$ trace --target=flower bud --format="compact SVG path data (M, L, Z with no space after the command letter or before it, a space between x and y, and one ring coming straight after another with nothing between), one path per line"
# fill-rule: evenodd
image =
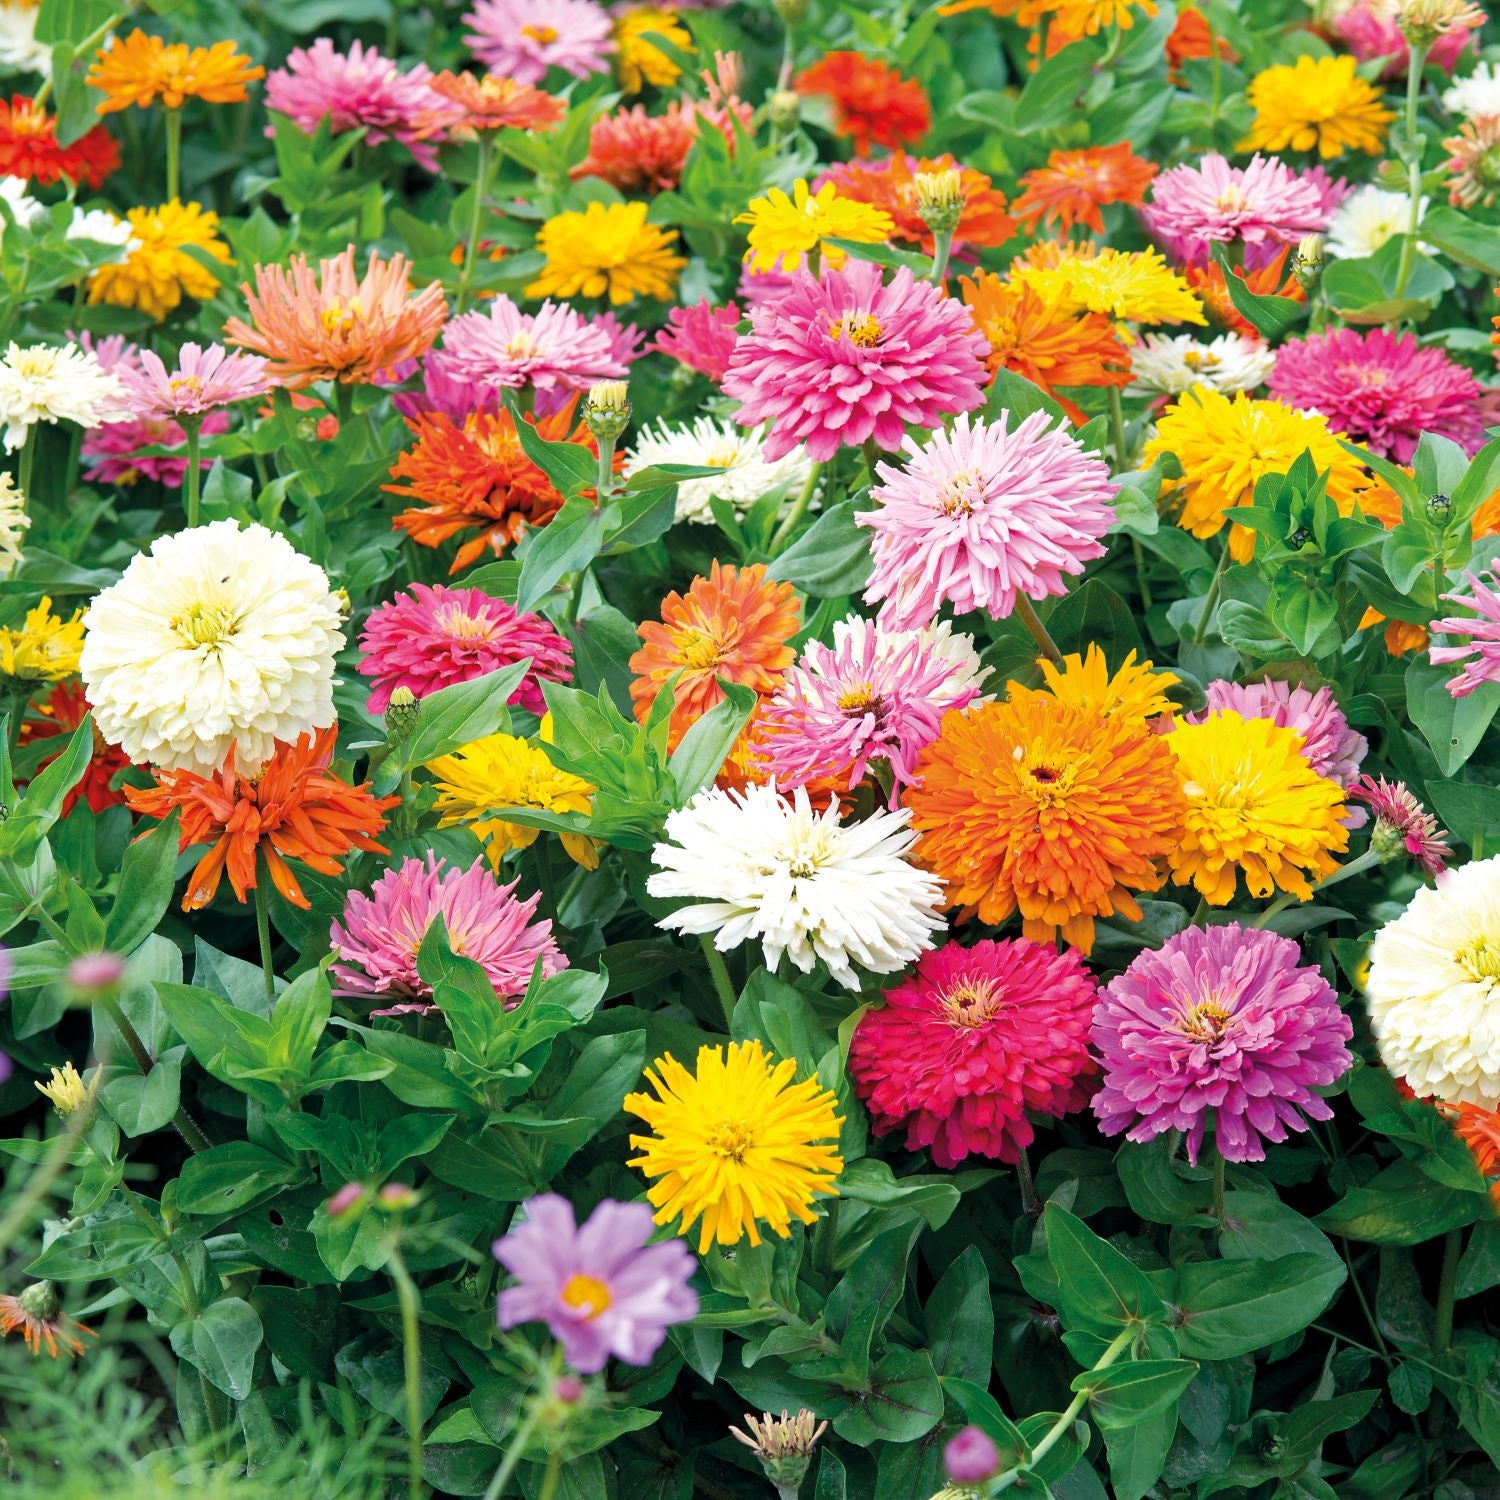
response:
M356 1181L347 1183L328 1199L325 1207L327 1215L331 1218L340 1218L346 1216L358 1206L362 1206L367 1199L368 1190L365 1184Z
M348 620L353 610L352 600L346 588L341 586L332 591L339 609L341 623Z
M410 688L402 685L392 689L385 714L385 725L388 744L397 744L405 741L414 731L420 719L420 707L418 701Z
M755 1453L769 1482L786 1490L795 1491L807 1473L816 1444L827 1428L828 1422L818 1423L816 1416L804 1407L793 1416L784 1410L778 1419L766 1412L760 1419L748 1413L744 1418L749 1434L731 1425L730 1434Z
M1401 32L1410 46L1428 49L1445 36L1472 31L1482 26L1485 20L1485 12L1470 0L1398 0L1396 19Z
M795 25L805 18L810 6L810 0L772 0L773 9L787 26Z
M1309 234L1302 237L1298 244L1293 261L1293 271L1299 284L1306 290L1311 290L1320 278L1326 263L1326 243L1322 234Z
M789 90L776 90L771 95L768 102L768 113L770 122L776 131L785 132L794 129L800 120L800 99L796 92Z
M1432 496L1426 501L1426 511L1428 519L1436 525L1442 526L1446 525L1452 510L1452 501L1448 495L1439 493Z
M619 380L598 381L590 387L583 411L583 420L589 431L602 443L613 443L622 435L629 423L631 412L627 383Z
M929 229L935 234L952 234L961 219L966 203L966 195L960 172L953 167L933 172L918 172L915 177L916 206L918 214Z
M67 982L73 989L90 994L101 991L112 991L120 985L126 973L126 964L120 956L107 950L78 956L70 962L67 972Z
M1000 1469L1000 1454L993 1440L979 1426L969 1425L945 1445L944 1464L950 1478L961 1484L977 1484L991 1479Z
M47 1082L35 1084L36 1088L49 1100L60 1117L66 1118L90 1104L92 1097L92 1088L85 1085L72 1063L68 1061L64 1063L61 1069L54 1067Z
M401 1183L387 1183L380 1188L377 1197L378 1205L383 1209L394 1212L402 1211L414 1205L417 1200L417 1195L412 1185Z
M569 1405L575 1405L582 1399L585 1389L582 1381L576 1376L566 1375L558 1378L554 1383L552 1392L555 1399Z

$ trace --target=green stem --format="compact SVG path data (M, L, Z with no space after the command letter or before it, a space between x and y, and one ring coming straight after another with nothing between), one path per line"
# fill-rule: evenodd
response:
M170 203L180 201L180 172L182 133L182 109L169 109L166 113L166 182L167 198Z
M422 1473L423 1424L421 1406L420 1297L417 1288L405 1266L397 1240L392 1244L389 1264L397 1289L401 1315L405 1386L408 1465L408 1500L420 1500L423 1490Z
M0 1255L4 1255L15 1235L27 1228L34 1210L45 1198L53 1184L71 1160L73 1149L82 1137L90 1122L91 1110L85 1107L76 1110L67 1119L64 1129L52 1139L44 1156L20 1193L13 1199L0 1222Z
M1193 645L1202 644L1210 621L1218 602L1222 586L1222 580L1230 560L1230 547L1226 538L1198 619L1195 625L1192 639Z
M501 1463L484 1494L483 1500L498 1500L522 1459L527 1446L540 1421L542 1401L545 1397L545 1390L535 1393L531 1410L516 1432ZM562 1352L560 1344L554 1348L549 1374L545 1377L549 1388L562 1366Z
M187 465L184 476L185 490L185 509L188 528L194 528L199 525L201 496L201 473L200 460L201 418L184 417L181 421L185 434L186 442Z
M353 417L353 388L352 383L335 380L333 393L335 415L341 432Z
M478 156L474 189L474 199L471 212L462 271L455 299L455 315L461 314L466 310L481 232L484 201L488 190L492 152L489 131L479 131L477 144Z
M1222 1230L1226 1220L1225 1201L1225 1184L1226 1164L1224 1155L1215 1142L1213 1149L1213 1215Z
M1153 599L1147 575L1147 567L1143 549L1139 539L1135 534L1131 532L1130 539L1132 555L1143 611L1149 611L1153 606Z
M124 1013L116 996L102 993L96 1002L103 1007L111 1022L122 1037L138 1069L143 1076L148 1075L155 1064L139 1034ZM210 1149L212 1143L202 1129L183 1106L179 1105L171 1123L194 1154Z
M734 1014L738 998L735 988L723 956L715 946L710 935L700 933L700 941L723 1011L726 1029L732 1033Z
M20 453L17 483L24 501L30 503L32 477L38 433L37 424L29 427Z
M598 464L596 485L597 493L597 504L602 505L611 494L614 486L614 455L617 442L617 437L599 438L598 447Z
M113 13L74 47L74 56L81 60L100 43L113 28L122 23L131 8L128 4L122 13ZM34 96L33 102L37 110L41 109L49 99L53 86L53 80L51 75L42 81Z
M1405 134L1404 147L1408 168L1408 225L1401 247L1393 298L1399 301L1404 295L1413 269L1417 234L1420 216L1421 182L1421 165L1424 141L1417 133L1417 117L1423 71L1428 49L1413 43L1409 49L1405 118Z
M1361 873L1380 863L1380 857L1374 849L1367 849L1364 853L1340 867L1313 887L1314 896L1345 879ZM1262 929L1278 914L1299 899L1291 893L1281 895L1251 926Z
M774 533L768 547L769 555L774 558L784 548L804 516L815 492L822 468L822 462L813 461L802 490Z
M1452 1341L1456 1279L1463 1246L1463 1228L1456 1228L1449 1231L1445 1238L1437 1302L1433 1341L1433 1350L1441 1354L1449 1349Z
M1129 466L1130 455L1128 449L1122 396L1119 386L1111 385L1107 390L1109 425L1117 475L1125 473Z
M1018 592L1016 596L1015 612L1031 634L1042 652L1052 663L1062 663L1062 653L1042 622L1029 598Z
M257 932L266 999L274 1004L275 996L275 976L272 954L267 887L269 876L264 860L260 860L254 889Z
M560 1480L562 1468L562 1455L560 1451L554 1451L550 1456L538 1500L554 1500Z
M929 273L929 280L935 285L941 287L945 279L954 236L952 230L942 232L934 231L934 249L932 263Z
M1039 1216L1044 1209L1036 1189L1026 1150L1022 1148L1019 1152L1016 1165L1017 1175L1023 1201L1023 1207L1026 1214L1033 1217Z

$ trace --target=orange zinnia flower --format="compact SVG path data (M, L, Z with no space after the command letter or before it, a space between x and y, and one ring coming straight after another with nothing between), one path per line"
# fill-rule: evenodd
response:
M452 112L443 111L439 115L444 125L456 134L514 128L529 130L551 129L565 117L566 107L562 101L530 84L491 74L482 76L444 71L429 79L429 87L454 106Z
M1164 879L1158 863L1178 841L1186 808L1169 742L1140 721L1065 704L1046 692L1027 692L1013 699L946 714L940 737L918 758L918 783L905 794L914 827L921 832L915 855L946 882L948 905L976 910L982 923L998 927L1019 909L1026 937L1049 943L1059 934L1086 954L1092 949L1095 916L1140 918L1133 892L1156 890Z
M1032 287L1011 283L989 272L981 272L974 278L960 278L961 297L970 310L976 326L991 345L987 365L992 378L999 369L1008 369L1033 382L1061 404L1075 423L1086 420L1084 413L1059 392L1059 386L1105 387L1126 385L1131 377L1131 357L1108 316L1095 313L1075 314L1059 310L1064 293L1061 288L1045 296Z
M1476 1104L1466 1102L1457 1104L1442 1103L1437 1107L1449 1120L1459 1138L1471 1151L1478 1169L1485 1177L1500 1178L1500 1112L1487 1110ZM1496 1211L1500 1213L1500 1179L1490 1184L1489 1194Z
M37 106L31 98L14 94L8 103L0 98L0 176L14 176L47 187L65 176L96 190L120 164L119 145L104 127L96 125L65 147L59 144L56 133L57 117Z
M410 263L400 254L385 263L373 252L362 280L354 270L355 247L351 245L337 257L322 260L315 274L305 256L295 254L287 267L255 265L255 292L242 285L254 326L232 317L225 325L225 340L270 358L270 373L284 386L296 390L324 379L353 385L389 378L396 364L423 355L436 339L448 313L440 283L436 281L413 297L409 277Z
M392 522L421 546L437 547L462 531L480 528L480 535L465 542L458 550L449 571L454 574L475 561L487 546L497 558L528 529L546 525L562 505L563 496L523 451L511 412L504 409L469 413L460 426L444 414L435 411L408 418L408 426L418 441L400 455L390 473L408 483L383 486L387 491L424 502L422 508L407 509ZM597 455L597 441L581 423L574 427L576 395L564 408L543 417L526 418L542 437L553 442L572 441ZM616 454L616 469L623 463L623 455Z
M795 87L798 93L828 96L833 101L835 134L851 140L856 156L867 156L872 142L894 151L913 143L925 135L931 123L930 104L920 84L877 60L868 59L858 52L834 50L796 77Z
M933 234L917 212L916 174L958 170L965 208L953 236L953 245L994 246L1005 243L1016 232L1016 222L1006 210L1006 196L993 188L988 175L958 163L951 155L916 159L899 152L877 163L835 163L828 173L843 196L886 211L894 222L893 237L918 244L930 255L934 250Z
M1012 205L1014 214L1034 229L1040 221L1068 235L1079 222L1100 234L1104 229L1100 208L1113 204L1140 205L1146 188L1158 170L1155 164L1135 156L1127 142L1111 146L1051 151L1046 166L1029 171L1019 179L1025 191Z
M1206 17L1196 6L1186 5L1179 9L1174 27L1165 44L1165 55L1168 67L1168 79L1175 83L1180 81L1181 65L1188 60L1212 58L1216 50L1221 60L1233 61L1236 55L1224 39L1215 36Z
M679 672L668 734L669 749L674 748L691 725L724 698L719 679L750 688L763 698L775 691L796 655L789 642L800 626L801 603L792 585L769 579L764 564L738 568L714 561L709 577L696 577L685 596L672 591L662 602L661 622L645 622L637 628L644 646L630 658L631 694L637 719L644 722L662 686Z
M281 744L253 781L235 770L233 748L219 771L209 778L187 770L154 770L156 785L146 789L126 788L126 800L132 811L160 819L181 808L180 851L206 843L213 845L194 868L182 906L185 911L200 909L212 901L226 872L240 903L257 886L258 861L262 859L276 889L291 904L307 910L310 905L286 860L294 857L324 876L342 873L342 859L353 849L389 853L373 839L387 824L383 813L400 802L399 797L374 798L366 783L354 787L329 771L338 730L333 726Z
M59 1343L64 1353L77 1357L85 1353L85 1346L78 1334L97 1337L93 1330L63 1314L51 1282L41 1281L28 1286L19 1296L0 1294L0 1337L20 1329L27 1347L34 1356L39 1356L44 1343L51 1358L59 1358Z
M1182 273L1193 291L1199 296L1212 319L1225 329L1256 339L1262 337L1251 323L1240 315L1230 299L1223 272L1215 261L1205 265L1184 267ZM1248 273L1237 267L1234 272L1252 292L1261 295L1279 295L1301 302L1306 300L1306 293L1294 275L1288 273L1286 269L1292 247L1286 246L1266 265Z
M166 109L180 109L188 98L199 98L212 103L235 103L247 99L246 85L265 76L265 69L236 51L236 43L226 40L207 48L165 43L161 38L138 29L99 51L86 82L109 96L96 107L99 114L121 111L133 105L148 108L159 96Z

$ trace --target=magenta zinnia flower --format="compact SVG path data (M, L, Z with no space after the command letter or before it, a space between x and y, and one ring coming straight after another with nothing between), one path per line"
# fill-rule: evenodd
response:
M463 37L474 53L490 70L523 83L538 84L553 65L580 78L608 70L607 58L613 47L610 14L590 0L479 0L462 20L474 29Z
M912 783L918 753L938 737L943 713L965 707L979 694L978 680L963 671L960 659L942 653L916 630L886 630L864 618L852 617L835 625L833 647L812 640L757 717L756 747L762 767L784 788L798 787L826 777L837 778L852 790L876 761L887 771L893 805L903 787Z
M161 358L151 350L141 350L137 364L124 363L118 369L133 415L144 420L161 420L184 416L198 416L215 409L263 395L273 384L266 372L268 362L258 355L227 352L221 345L211 344L205 349L191 341L180 348L176 369L169 372Z
M1456 615L1433 621L1430 629L1433 640L1440 636L1469 636L1469 644L1449 646L1429 645L1429 658L1435 666L1463 661L1462 671L1448 682L1448 689L1455 698L1469 696L1484 682L1500 680L1500 591L1487 585L1478 574L1466 574L1469 592L1460 591L1443 595L1444 599L1473 611L1472 615ZM1500 577L1490 570L1487 583L1500 586Z
M736 328L743 315L734 301L717 308L706 298L691 307L674 307L668 312L667 327L659 331L650 347L652 351L663 353L716 382L722 381L737 341Z
M539 959L546 977L567 967L567 959L557 948L549 919L531 921L540 897L516 898L515 883L500 885L481 860L462 870L429 853L425 862L411 857L380 875L369 895L351 890L346 897L341 920L334 920L330 933L336 994L389 999L398 1002L371 1014L432 1011L432 989L417 973L416 953L436 917L443 917L451 950L480 964L507 1010L513 1008L527 989Z
M1208 683L1206 708L1200 713L1188 716L1188 723L1202 723L1216 711L1230 710L1245 718L1269 719L1278 726L1294 729L1303 737L1302 753L1315 773L1348 788L1355 782L1368 747L1367 739L1351 728L1329 687L1310 690L1275 678L1246 684L1220 679Z
M1208 259L1210 242L1239 243L1244 247L1245 264L1252 269L1273 259L1283 245L1294 244L1305 234L1326 229L1330 218L1319 189L1275 157L1253 156L1247 166L1231 166L1222 155L1210 152L1197 164L1184 164L1158 176L1152 186L1152 202L1141 210L1147 227L1175 260L1199 265Z
M1286 937L1232 923L1208 928L1189 927L1156 950L1143 952L1102 992L1091 1035L1104 1064L1104 1086L1091 1102L1103 1132L1141 1143L1170 1130L1182 1131L1188 1160L1195 1164L1210 1124L1217 1148L1227 1161L1262 1161L1266 1143L1307 1129L1309 1119L1331 1119L1332 1109L1312 1090L1335 1083L1351 1065L1351 1024L1332 989L1314 966L1301 967L1299 945Z
M1112 523L1114 487L1106 464L1086 453L1079 442L1042 412L1034 412L1008 433L1002 420L991 423L960 416L949 431L935 431L923 444L905 439L906 467L877 464L876 510L856 515L856 523L872 528L873 577L864 597L867 602L882 601L881 622L895 627L924 626L946 601L960 614L982 608L997 619L1013 613L1018 594L1034 600L1066 592L1065 576L1082 574L1086 562L1107 552L1103 540Z
M883 1007L863 1014L850 1041L848 1068L857 1093L869 1108L877 1135L906 1127L908 1149L930 1147L935 1164L951 1168L972 1153L1014 1162L1035 1136L1029 1113L1056 1118L1084 1106L1092 1065L1088 1047L1089 1025L1096 1001L1096 983L1074 948L1059 951L1024 938L978 942L967 950L954 941L922 956L913 975L885 994Z
M372 715L384 712L396 686L408 687L419 700L444 687L471 680L530 657L531 665L508 701L540 716L546 711L540 680L568 683L572 677L572 647L547 620L534 613L518 613L510 604L476 590L418 583L372 611L361 634L359 671L373 679L367 706Z
M392 139L406 146L419 163L429 170L437 170L436 144L444 135L443 121L451 117L451 104L429 87L430 70L419 62L404 74L395 62L355 39L347 54L338 52L328 38L320 37L308 48L293 48L284 66L267 75L266 108L289 117L305 132L312 135L326 117L334 134L364 127L369 145Z
M1433 875L1441 873L1452 854L1445 831L1403 782L1390 782L1365 775L1349 790L1350 799L1366 804L1376 821L1371 834L1371 846L1386 859L1404 853L1426 872Z
M1289 406L1323 413L1332 428L1379 455L1404 465L1410 461L1424 430L1451 438L1472 455L1484 444L1484 430L1477 404L1481 389L1471 373L1435 346L1421 346L1412 333L1396 336L1381 327L1362 333L1347 327L1287 342L1280 346L1268 385L1271 395Z
M600 1372L612 1354L631 1365L648 1365L663 1342L668 1327L696 1316L700 1301L689 1284L697 1261L680 1238L649 1245L655 1227L649 1206L604 1199L580 1228L569 1201L553 1193L530 1198L522 1207L523 1218L492 1245L494 1255L520 1283L499 1293L496 1319L503 1330L528 1322L543 1322L562 1343L567 1362L583 1375Z
M982 403L987 345L964 305L902 267L886 285L876 264L851 259L841 270L825 269L820 280L803 269L795 274L784 297L751 310L752 332L738 340L722 385L725 392L742 403L736 420L749 427L772 423L765 456L774 461L804 443L811 457L827 461L843 446L858 446L871 437L888 452L900 446L907 424L937 428L944 414L968 410Z
M1385 79L1404 77L1407 71L1410 48L1399 26L1400 5L1390 0L1354 0L1353 4L1332 18L1331 28L1360 63L1386 59L1381 75ZM1427 63L1451 74L1471 41L1472 33L1465 25L1439 37L1427 54Z

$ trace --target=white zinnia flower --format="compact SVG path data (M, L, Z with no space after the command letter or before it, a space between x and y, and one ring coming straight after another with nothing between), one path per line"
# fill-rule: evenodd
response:
M12 342L0 364L0 421L6 425L2 441L7 452L21 448L35 423L68 420L87 430L125 415L126 394L119 378L103 369L95 354L76 345L52 346L38 344L23 348Z
M1441 95L1443 107L1451 113L1469 118L1500 114L1500 65L1488 62L1480 62L1472 73L1453 82Z
M8 472L0 472L0 578L7 577L22 561L22 544L25 533L31 524L31 519L25 510L25 497L17 487Z
M122 251L139 246L129 223L108 210L99 208L84 210L75 207L64 237L68 240L85 240L98 244L113 246Z
M16 225L29 230L47 211L44 205L29 194L29 184L25 179L14 176L0 177L0 199L3 199ZM7 226L4 219L0 217L0 235Z
M79 667L99 732L135 760L207 774L218 769L233 746L238 769L253 773L272 755L276 741L289 741L336 722L332 691L335 653L344 645L340 606L322 569L297 552L286 538L257 524L242 529L235 520L222 520L159 539L132 560L121 579L97 596L84 617L86 635Z
M974 695L969 701L969 707L994 700L994 694L981 693L982 685L993 669L983 665L971 635L954 631L951 620L941 620L916 632L928 652L951 663L953 669L943 688L944 700L955 702L962 700L966 692L972 688ZM888 630L881 633L888 640L897 641L908 632ZM836 634L840 627L835 625Z
M1130 393L1179 395L1200 384L1227 395L1256 388L1267 379L1276 361L1273 353L1261 342L1231 331L1204 344L1189 334L1173 335L1148 334L1131 350L1133 378Z
M646 890L656 898L690 897L696 902L662 919L658 925L696 934L714 934L715 947L728 952L745 941L760 940L767 965L774 969L784 952L805 973L821 958L837 982L852 990L861 987L853 963L877 975L901 971L932 944L931 933L944 924L934 911L942 895L940 882L905 859L917 835L908 826L909 810L877 811L860 822L844 825L837 802L818 815L801 787L789 801L769 785L754 785L739 793L710 788L667 817L665 839L652 852L658 871L649 877Z
M51 45L37 42L35 35L40 8L38 4L0 4L0 66L8 70L33 72L44 78L50 77L51 59Z
M1325 249L1329 255L1338 259L1357 259L1372 256L1392 238L1405 233L1409 222L1410 197L1404 193L1384 190L1374 185L1366 185L1351 193L1333 213L1326 236ZM1424 196L1419 205L1419 220L1426 212L1428 201Z
M806 481L812 464L804 449L794 451L771 463L764 458L765 428L747 429L734 423L700 415L690 426L672 427L664 423L655 429L642 429L624 467L626 476L653 464L679 464L722 469L722 475L681 481L678 488L676 520L712 523L710 500L720 498L742 515L771 490L795 494Z
M1364 988L1374 1034L1384 1066L1421 1096L1433 1096L1450 1103L1470 1102L1492 1110L1500 1106L1500 855L1439 874L1435 886L1419 889L1403 914L1377 932L1370 950L1370 972Z

